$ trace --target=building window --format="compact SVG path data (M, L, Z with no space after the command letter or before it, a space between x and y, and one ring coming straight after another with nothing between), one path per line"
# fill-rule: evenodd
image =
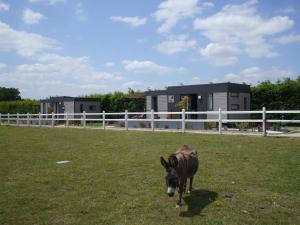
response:
M209 94L208 97L208 110L211 111L213 110L213 94Z
M96 111L96 106L94 105L90 105L89 107L89 111Z
M239 93L235 92L231 92L231 97L239 97Z
M237 104L231 104L231 110L239 110L239 105Z
M169 95L168 98L168 103L174 103L174 95Z
M158 109L158 105L157 96L153 96L153 109L156 113Z
M83 104L80 104L80 113L84 112L83 111Z
M247 110L247 97L244 97L244 110Z

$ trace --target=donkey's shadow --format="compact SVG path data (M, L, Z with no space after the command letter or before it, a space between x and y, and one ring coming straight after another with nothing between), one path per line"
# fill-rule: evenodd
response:
M180 216L185 217L192 217L198 215L200 215L201 211L208 205L217 199L218 195L217 193L212 191L206 190L193 190L190 195L187 195L183 198L188 207L187 211L182 212L181 211Z

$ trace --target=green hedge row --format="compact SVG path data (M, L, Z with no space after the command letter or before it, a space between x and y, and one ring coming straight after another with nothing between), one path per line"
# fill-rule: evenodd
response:
M4 114L11 113L28 113L26 112L33 113L38 113L39 111L40 106L39 105L39 101L37 100L17 100L13 101L0 101L0 113Z

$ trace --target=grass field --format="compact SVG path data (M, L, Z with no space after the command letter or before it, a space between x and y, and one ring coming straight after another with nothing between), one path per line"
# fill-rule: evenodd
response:
M43 224L84 224L88 225L103 224L251 224L300 224L300 139L251 137L241 136L223 136L192 134L108 131L74 129L61 129L13 127L1 126L0 131L0 224L24 225ZM164 171L158 159L161 155L166 156L183 144L191 144L198 149L201 165L194 182L194 193L184 196L184 205L180 208L175 208L177 197L171 199L167 196L163 177ZM66 164L55 164L61 160L71 160Z

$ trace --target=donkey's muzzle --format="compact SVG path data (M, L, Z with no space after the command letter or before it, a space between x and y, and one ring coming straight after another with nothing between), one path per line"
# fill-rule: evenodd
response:
M168 193L169 198L170 197L173 197L174 195L174 193Z

